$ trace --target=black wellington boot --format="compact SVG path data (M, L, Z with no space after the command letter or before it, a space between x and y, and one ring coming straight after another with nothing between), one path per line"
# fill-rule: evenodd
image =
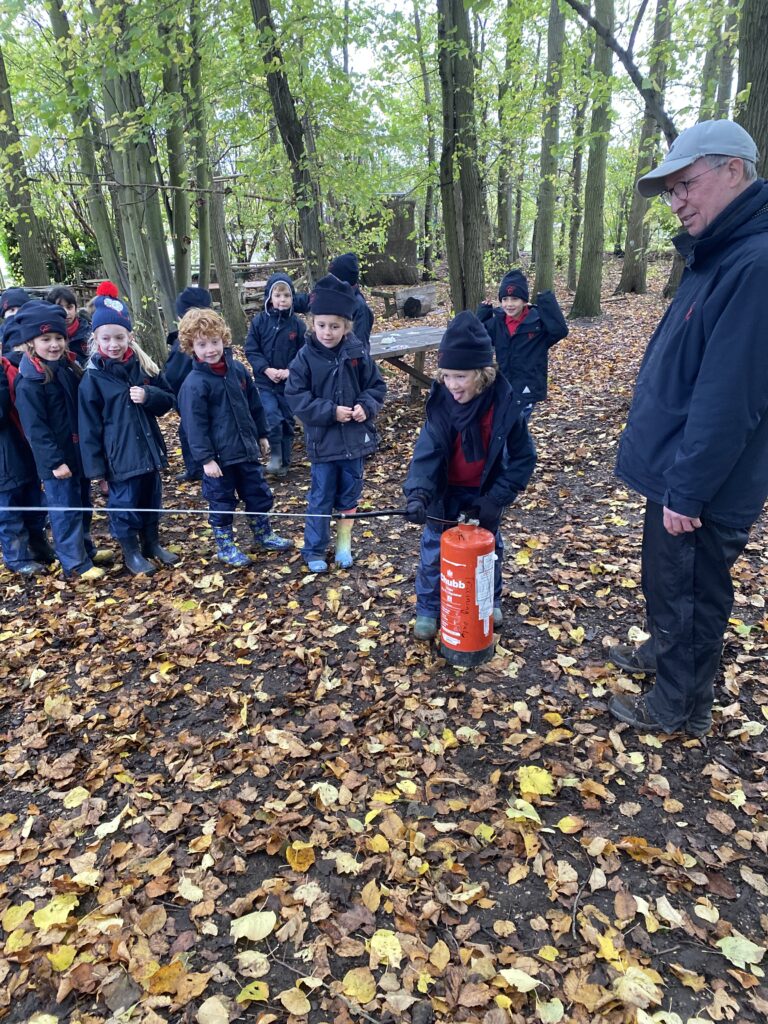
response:
M142 553L145 557L154 559L164 566L172 566L177 564L180 560L179 556L162 547L159 541L159 525L155 523L144 529L141 533L141 549Z
M137 533L127 538L119 539L120 546L122 550L124 563L129 572L134 575L149 575L153 574L157 571L157 567L143 556L139 548L139 539Z

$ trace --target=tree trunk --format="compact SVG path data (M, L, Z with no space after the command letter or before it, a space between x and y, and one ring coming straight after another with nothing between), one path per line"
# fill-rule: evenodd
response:
M574 149L570 177L572 198L569 231L567 286L570 291L575 291L577 283L578 255L583 210L582 185L584 133L586 125L586 113L588 100L585 96L577 106L574 117Z
M508 136L507 96L516 83L517 50L520 42L519 19L515 16L516 12L514 0L507 0L506 13L503 25L506 38L504 71L498 85L498 116L500 143L497 195L497 244L506 252L509 259L514 261L512 254L512 240L514 232L514 219L515 213L514 198L513 154L511 141Z
M207 138L207 123L202 83L202 62L200 46L203 16L198 0L190 0L190 36L191 60L189 77L191 118L193 131L195 180L197 189L196 200L199 257L198 272L198 287L208 288L210 281L211 251L210 218L210 196L211 182Z
M722 42L718 72L717 92L715 102L715 118L721 119L729 116L733 85L735 52L736 48L738 9L738 0L729 0L729 6L725 16Z
M739 73L738 90L740 94L749 87L749 96L746 104L738 113L737 120L756 142L759 153L758 174L763 177L768 176L768 51L764 43L768 36L768 4L763 0L744 0L742 8L739 35Z
M310 169L308 148L303 127L298 115L285 70L285 66L271 12L270 0L251 0L252 17L258 33L266 73L267 85L275 117L291 171L295 204L298 210L299 226L310 285L324 272L327 264L327 251L323 229L323 215L319 184Z
M614 294L634 293L645 294L647 290L647 239L646 216L650 202L634 189L627 227L627 238L621 278ZM669 0L657 0L654 28L653 57L650 74L663 97L666 83L667 45L670 37L671 27ZM634 178L635 182L653 166L657 148L659 127L655 119L646 112L641 125L637 164Z
M224 192L218 187L212 192L210 205L211 219L211 238L213 258L219 287L223 315L231 331L234 344L241 344L244 340L247 326L245 314L239 298L235 277L231 265L226 227Z
M413 0L415 36L418 54L426 115L427 131L427 159L428 179L425 196L424 213L423 276L425 280L432 276L434 261L433 257L434 243L433 238L437 213L436 206L434 180L434 171L436 164L436 152L437 148L435 128L432 112L432 97L431 86L424 47L419 8L419 0Z
M540 181L537 208L536 249L534 255L536 268L535 293L551 290L554 283L554 225L557 179L557 148L559 141L560 104L559 100L562 78L562 62L565 33L565 17L557 0L550 0L547 42L547 71L545 87L544 118L540 156Z
M604 201L607 153L611 118L611 98L612 50L600 39L596 44L594 70L602 88L600 99L594 102L591 119L589 157L585 193L584 234L580 272L570 317L593 317L601 314L601 293L604 247ZM614 15L614 0L596 0L596 18L612 32Z
M483 267L485 208L477 157L477 140L474 116L474 69L468 16L463 0L438 0L438 62L440 74L443 115L443 135L440 165L440 184L452 303L455 312L475 308L484 297L484 274Z
M42 230L32 204L30 184L22 152L20 135L15 117L2 49L0 49L0 144L0 167L3 173L5 194L12 218L18 244L24 282L27 286L46 285L49 281Z
M510 255L513 263L519 262L520 256L519 247L520 231L522 215L523 192L522 187L522 178L519 176L515 192L515 207L513 227L510 245Z
M171 232L174 257L174 280L176 292L181 292L191 281L191 226L189 196L187 189L187 160L184 136L184 106L179 67L180 53L182 43L176 25L166 25L160 26L166 45L166 57L163 67L163 90L169 102L169 118L165 138L168 157L168 183L173 190L169 199Z

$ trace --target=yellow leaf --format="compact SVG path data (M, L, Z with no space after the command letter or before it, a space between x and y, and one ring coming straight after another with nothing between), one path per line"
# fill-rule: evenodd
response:
M28 1019L27 1024L58 1024L59 1018L54 1015L43 1012L35 1012Z
M243 916L231 922L230 929L230 934L235 940L245 938L255 942L261 941L273 931L277 921L276 914L272 911L258 911Z
M564 1006L562 1002L558 997L550 1001L537 1002L536 1007L536 1012L542 1024L558 1024L563 1018L565 1014Z
M76 953L76 947L69 945L63 945L58 947L55 951L48 951L46 955L54 970L60 972L67 970L71 965L74 960Z
M551 774L548 770L535 766L522 766L516 771L521 793L524 797L529 794L540 795L553 795L555 791L554 782Z
M236 1002L240 1004L251 1002L257 1002L269 1000L269 987L267 983L262 981L257 980L251 982L242 989L236 998Z
M378 929L370 939L370 951L379 963L383 963L389 966L398 967L403 956L403 952L400 941L395 933L388 929Z
M20 929L16 929L9 935L4 948L4 952L9 955L16 953L30 945L35 938L34 933Z
M516 552L515 559L516 564L523 566L529 564L531 556L530 551L524 548L522 548Z
M311 1005L305 994L299 989L295 987L285 990L278 994L278 998L286 1010L295 1015L304 1016L308 1014L311 1010Z
M361 889L361 896L363 903L370 912L375 913L379 908L381 901L381 893L374 879L372 879Z
M528 801L521 799L516 799L506 810L506 815L514 821L520 821L529 820L541 825L541 819L533 806Z
M286 859L293 870L302 873L306 872L315 862L315 854L313 844L296 840L286 848Z
M734 929L734 934L718 940L715 944L727 959L737 967L747 970L747 965L755 965L761 962L766 952L765 948L759 946Z
M360 967L349 970L345 975L342 981L342 990L346 996L363 1005L371 1001L376 993L376 981L371 971L366 967Z
M80 806L84 801L90 797L89 791L80 785L67 792L62 802L64 807L68 809L74 809Z
M78 897L72 893L64 893L56 896L42 909L34 913L33 920L36 927L42 931L46 931L54 925L65 923L72 912L79 903Z
M180 960L174 960L169 964L162 966L150 977L148 984L148 990L151 995L170 994L175 994L186 972L184 965Z
M374 853L386 853L389 849L389 843L385 836L380 833L378 833L368 840L368 848Z
M197 903L203 900L204 896L203 890L186 876L182 876L179 881L177 888L178 894L184 899L192 903Z
M554 727L562 725L564 719L560 713L556 712L550 712L543 715L542 718Z
M20 905L8 907L5 911L0 919L3 929L7 932L11 932L19 927L34 909L34 904L31 900Z
M452 730L448 728L444 728L442 734L441 739L445 749L451 749L458 746L459 742Z
M121 812L114 818L109 821L103 823L95 829L95 834L98 839L104 838L108 835L115 833L119 827L123 817L127 810L129 805L127 803Z
M520 992L525 993L530 992L540 984L538 980L521 970L513 968L499 970L499 976L512 988Z
M585 629L581 626L579 626L574 629L569 630L569 635L574 642L578 644L582 644L585 638Z
M626 1005L646 1010L650 1005L657 1005L662 1002L663 994L660 988L656 984L653 976L656 972L648 973L638 966L630 965L625 972L613 980L612 987L615 994Z
M581 818L577 816L567 815L559 820L556 827L565 834L573 834L579 831L585 827L585 821Z
M395 802L399 799L400 795L397 791L383 791L379 790L373 794L372 799L371 797L372 802L378 802L387 804L391 804ZM371 815L375 816L379 812L370 812L366 817L366 824L368 824Z
M558 958L560 954L558 949L550 945L545 945L539 949L538 956L549 962L553 962Z
M491 825L484 823L480 823L475 829L473 833L474 836L486 843L491 843L495 837L495 831Z
M451 956L449 948L443 940L438 940L432 948L429 955L429 962L433 964L440 972L444 971L450 961Z

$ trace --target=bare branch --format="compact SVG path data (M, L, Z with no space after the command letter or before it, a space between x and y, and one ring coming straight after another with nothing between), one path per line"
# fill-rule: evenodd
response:
M654 117L664 134L668 144L672 144L678 134L676 127L664 108L661 95L657 89L645 84L642 74L629 53L624 49L610 30L592 15L588 7L579 0L565 0L577 13L617 55L634 85L644 99L647 113Z
M634 22L627 47L627 52L632 57L637 34L648 4L648 0L642 0L642 2Z

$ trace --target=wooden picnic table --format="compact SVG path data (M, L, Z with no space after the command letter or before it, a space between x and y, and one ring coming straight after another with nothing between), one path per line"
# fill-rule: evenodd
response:
M424 373L425 353L437 349L445 331L444 327L414 327L373 334L370 339L371 353L376 360L385 360L410 376L411 380L410 400L415 401L420 398L420 388L430 388L434 380ZM413 354L413 364L406 363L402 356Z

